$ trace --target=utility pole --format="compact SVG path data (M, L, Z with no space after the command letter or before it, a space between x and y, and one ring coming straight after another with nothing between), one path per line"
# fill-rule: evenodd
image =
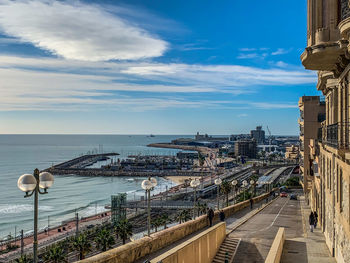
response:
M21 256L23 256L24 244L24 237L23 228L21 231Z
M76 213L76 236L78 236L79 230L79 217L77 211Z

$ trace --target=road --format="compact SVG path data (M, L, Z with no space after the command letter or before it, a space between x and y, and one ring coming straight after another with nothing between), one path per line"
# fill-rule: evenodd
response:
M251 218L244 224L231 233L229 237L240 238L242 239L234 259L234 263L251 263L264 262L277 232L279 227L285 227L286 238L295 238L303 235L302 220L299 200L291 200L288 198L279 198L273 202L273 203Z

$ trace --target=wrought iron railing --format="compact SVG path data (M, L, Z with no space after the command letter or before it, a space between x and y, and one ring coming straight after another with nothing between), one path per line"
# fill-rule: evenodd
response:
M338 146L338 123L334 123L336 124L328 125L326 128L326 130L325 143L329 145L329 146L336 147Z

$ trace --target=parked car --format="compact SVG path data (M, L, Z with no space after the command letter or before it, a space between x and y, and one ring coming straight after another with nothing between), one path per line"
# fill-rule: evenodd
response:
M291 194L290 196L290 200L297 200L297 195L295 194Z
M287 193L285 192L281 192L280 195L280 197L287 197Z

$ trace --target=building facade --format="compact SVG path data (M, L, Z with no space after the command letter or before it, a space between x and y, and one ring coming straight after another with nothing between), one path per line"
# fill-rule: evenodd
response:
M242 139L235 142L234 148L235 150L235 155L236 157L241 156L245 156L249 158L256 158L257 154L257 141L256 143L255 139L245 139L247 140Z
M325 102L320 100L320 96L302 96L299 100L300 117L298 121L299 122L300 130L300 172L305 192L305 196L308 197L311 186L309 188L308 184L312 184L314 175L314 169L312 169L314 158L311 158L310 153L310 140L318 140L318 132L321 127L321 122L325 121Z
M265 132L266 131L262 130L262 126L258 126L257 125L256 130L251 130L251 138L255 139L257 142L257 144L264 144L265 142Z
M291 145L286 147L285 158L286 159L288 160L297 162L297 161L299 158L299 147L294 145Z
M321 227L326 239L327 244L332 254L338 262L350 262L350 208L349 204L350 196L350 112L350 47L349 43L350 33L350 9L348 0L308 0L307 39L307 46L301 57L304 68L318 71L318 78L317 89L322 92L325 97L326 119L322 124L318 140L310 140L310 157L314 159L312 167L314 175L311 179L310 184L303 186L308 188L311 208L318 212Z

